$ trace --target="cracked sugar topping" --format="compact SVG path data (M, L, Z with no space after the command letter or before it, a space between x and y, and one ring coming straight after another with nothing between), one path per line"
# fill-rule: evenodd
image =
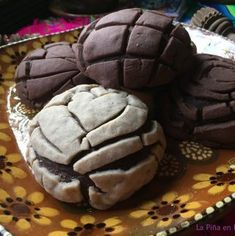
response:
M148 109L146 105L136 97L125 92L112 89L106 89L98 85L80 85L55 97L38 113L30 123L29 131L30 137L30 143L27 158L35 174L36 180L50 193L55 197L63 201L70 202L81 202L85 200L89 202L94 208L104 209L114 205L116 202L126 198L147 183L153 178L157 171L159 163L164 153L166 143L163 131L160 125L155 121L148 120Z

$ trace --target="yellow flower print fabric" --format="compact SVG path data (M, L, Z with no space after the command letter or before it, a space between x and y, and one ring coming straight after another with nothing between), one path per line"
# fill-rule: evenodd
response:
M5 183L11 184L13 183L15 178L18 179L23 179L27 177L27 175L25 171L20 168L17 167L17 163L21 161L21 157L20 154L16 153L12 153L8 154L7 150L4 146L0 146L0 181L7 182Z
M58 42L61 41L60 36L61 35L55 35L51 36L49 39L49 37L45 37L39 38L39 40L33 42L33 44L32 44L34 49L42 48L46 45L52 43Z
M5 132L3 132L9 128L9 127L7 123L1 122L0 123L0 141L9 142L11 141L11 137Z
M46 226L52 224L52 220L50 218L54 217L59 215L59 211L56 209L48 207L43 207L42 203L44 199L44 194L40 192L34 192L27 194L26 189L21 186L15 186L13 189L14 195L12 196L4 189L0 188L0 224L6 225L10 223L14 223L18 230L27 230L31 228L33 224L37 224L42 226Z
M212 174L206 173L200 173L193 176L193 179L198 182L193 185L192 188L196 190L205 189L203 188L208 188L207 192L211 195L214 195L222 193L223 191L227 189L231 193L235 192L235 170L229 167L229 165L221 165L216 168L216 173Z
M97 221L94 216L88 215L84 215L80 218L79 222L77 222L71 219L65 219L60 222L60 224L63 229L50 232L47 236L77 236L81 235L98 236L100 235L105 236L118 234L123 232L123 235L125 235L124 231L125 229L126 228L122 226L122 221L117 217L108 218L101 222Z
M158 227L161 228L169 227L175 220L179 218L188 219L192 217L196 214L196 209L201 208L202 204L198 201L190 201L191 197L189 194L186 194L178 196L177 192L168 192L162 196L161 200L154 201L150 201L146 202L140 206L138 210L132 211L129 216L136 219L138 218L142 219L141 225L145 227L154 224Z

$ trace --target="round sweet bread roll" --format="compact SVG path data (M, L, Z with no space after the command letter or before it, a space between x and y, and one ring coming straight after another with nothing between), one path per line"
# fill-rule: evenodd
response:
M167 95L166 95L163 108L160 113L163 127L167 135L179 140L192 140L214 148L235 148L235 70L235 62L229 59L223 58L219 56L207 54L198 54L193 57L192 66L185 75L178 79L179 82L177 86L172 87Z
M128 198L136 191L149 182L157 172L159 162L163 156L166 145L164 133L159 123L148 118L148 108L142 101L126 92L112 89L106 89L98 85L80 85L54 97L34 118L30 123L29 128L30 142L28 146L27 160L31 167L37 181L43 186L45 190L56 198L64 202L79 203L87 202L93 207L99 209L106 209L118 202Z
M87 83L94 83L94 82L82 74L78 69L76 65L76 61L74 52L71 45L67 42L60 42L48 44L43 47L35 50L29 53L21 62L18 66L14 77L16 84L16 91L21 100L21 102L33 108L42 108L52 97L65 91L77 85Z
M185 70L194 52L189 34L181 24L173 25L173 19L156 11L145 10L137 8L130 9L123 9L106 15L85 27L79 37L77 44L74 44L74 49L77 60L77 64L79 69L83 74L105 87L119 89L123 87L130 89L147 88L155 87L169 83Z

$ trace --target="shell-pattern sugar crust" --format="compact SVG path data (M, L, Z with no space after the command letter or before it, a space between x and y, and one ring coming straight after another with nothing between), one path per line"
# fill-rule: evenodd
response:
M234 119L235 115L235 64L233 60L227 59L219 56L208 54L196 54L193 59L193 66L185 75L180 78L178 86L172 87L166 98L163 109L162 124L167 134L177 139L184 140L191 140L194 142L200 143L206 146L217 148L229 148L233 149L235 146L235 123Z
M20 98L22 103L32 108L42 108L52 97L65 91L77 85L85 83L91 83L92 81L81 74L76 65L76 61L74 53L72 49L72 45L67 42L59 42L47 44L42 47L31 52L26 55L19 64L16 70L14 78L16 83L16 87L17 93Z
M160 85L169 83L175 76L181 72L190 60L193 51L189 35L182 25L178 24L174 26L171 18L156 11L152 11L135 8L121 10L107 15L93 22L84 29L79 37L77 45L74 45L76 55L79 69L87 76L103 86L111 88L120 88L121 86L132 89L147 87L154 87Z
M156 121L149 120L147 106L136 97L125 92L111 89L106 89L98 85L80 85L53 98L34 118L30 123L29 131L30 135L30 142L27 159L33 170L37 181L51 194L58 199L67 202L78 202L89 201L90 205L99 209L105 209L113 205L117 202L126 199L141 187L150 181L155 175L166 146L166 142L162 128Z

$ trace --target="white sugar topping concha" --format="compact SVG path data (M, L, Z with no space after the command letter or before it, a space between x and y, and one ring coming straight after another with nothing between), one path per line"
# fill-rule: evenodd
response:
M27 155L27 159L34 173L36 180L52 195L61 201L77 203L87 201L92 206L98 209L106 209L118 202L127 198L151 180L157 172L158 164L164 154L166 143L163 131L159 123L148 119L148 107L136 97L125 92L112 89L106 89L98 85L80 85L55 97L34 117L29 126L30 142Z

